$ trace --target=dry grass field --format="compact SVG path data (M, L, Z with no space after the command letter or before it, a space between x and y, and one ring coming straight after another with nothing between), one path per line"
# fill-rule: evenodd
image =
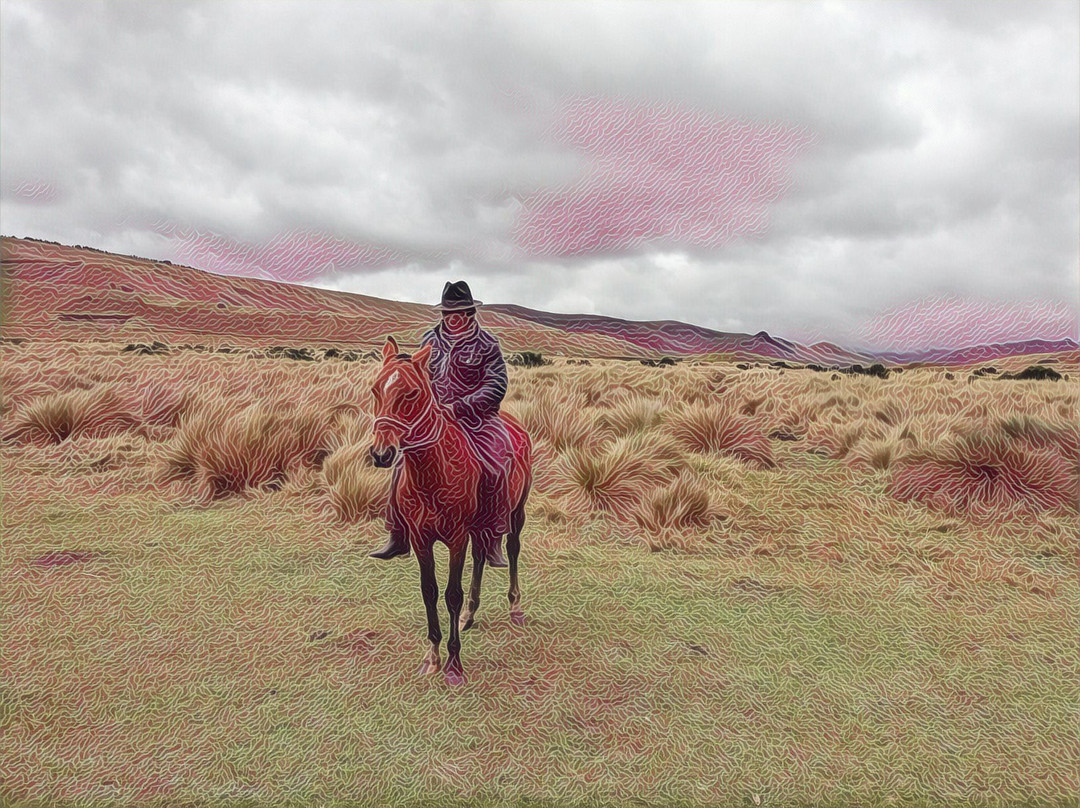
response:
M659 368L612 361L511 370L506 406L534 437L536 473L521 550L524 627L508 621L505 571L488 570L477 626L463 636L464 688L415 675L427 635L415 559L379 562L366 556L386 537L379 516L390 476L367 462L372 361L296 361L244 352L135 355L118 344L28 343L0 347L2 466L0 746L2 800L11 805L766 805L1076 805L1080 787L1080 598L1077 501L1080 472L1080 374L1061 381L1015 381L922 367L880 378L706 362Z

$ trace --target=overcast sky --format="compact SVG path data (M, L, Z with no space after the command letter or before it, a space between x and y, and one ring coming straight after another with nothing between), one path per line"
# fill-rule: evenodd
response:
M542 2L472 3L0 2L0 152L2 232L169 260L220 272L290 280L403 300L436 303L445 280L468 279L477 298L561 312L600 313L632 319L676 319L718 329L900 348L1029 337L1076 337L1080 288L1080 2L649 3Z

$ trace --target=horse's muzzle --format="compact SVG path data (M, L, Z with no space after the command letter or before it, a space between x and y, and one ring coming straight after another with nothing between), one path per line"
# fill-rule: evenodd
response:
M381 468L386 468L392 466L396 455L396 447L390 446L381 452L377 451L373 445L369 450L369 452L375 466Z

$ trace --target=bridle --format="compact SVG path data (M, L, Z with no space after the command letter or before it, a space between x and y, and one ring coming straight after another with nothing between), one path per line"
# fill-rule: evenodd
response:
M410 424L392 416L379 416L374 419L373 430L378 429L380 422L401 429L402 433L398 448L401 453L427 447L437 442L442 435L445 425L443 419L438 417L429 418L437 409L433 398L428 406L416 421ZM423 434L412 434L423 429Z

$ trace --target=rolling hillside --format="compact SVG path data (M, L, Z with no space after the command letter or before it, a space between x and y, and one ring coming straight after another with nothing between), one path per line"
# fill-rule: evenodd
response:
M4 237L0 242L0 327L3 337L37 340L102 340L124 342L155 339L171 343L247 346L278 344L374 348L390 333L405 345L416 344L435 316L428 306L294 284L223 275L157 261L35 240ZM688 357L714 354L745 361L783 361L842 366L863 363L964 365L1014 356L1064 354L1066 363L1075 364L1079 358L1076 341L1030 341L909 353L866 353L823 342L805 346L761 332L754 334L726 333L675 321L628 321L606 316L554 314L510 304L494 304L481 308L481 322L499 337L506 350L585 357Z

